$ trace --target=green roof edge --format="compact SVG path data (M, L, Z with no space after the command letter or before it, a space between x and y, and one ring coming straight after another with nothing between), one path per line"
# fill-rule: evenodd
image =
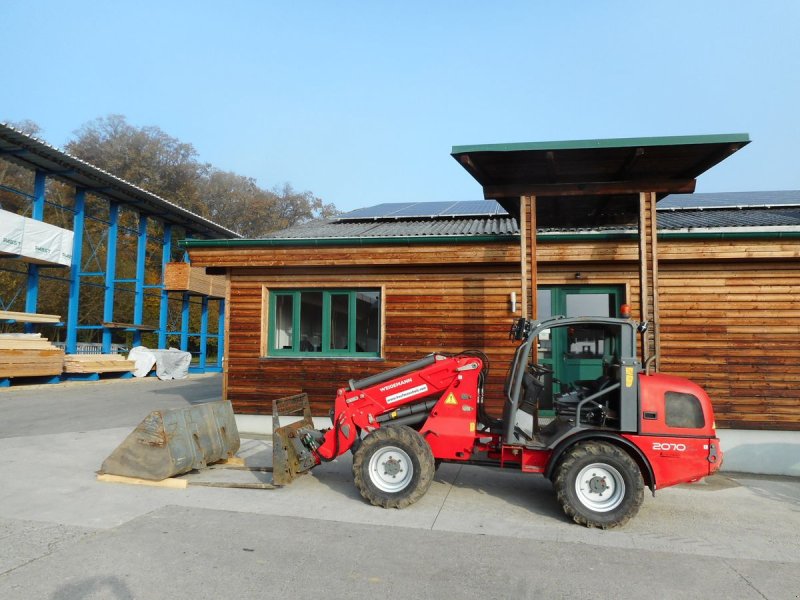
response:
M372 238L278 239L186 239L178 241L180 248L199 248L280 247L369 246L387 244L391 245L438 244L454 243L461 244L481 242L488 243L499 243L519 240L519 234L506 235L403 237ZM678 232L660 231L657 239L800 239L800 231L754 232L721 231L711 232ZM584 232L586 233L539 234L537 237L541 243L575 241L590 239L600 241L614 241L638 238L637 234L624 232L606 233Z
M461 235L459 236L402 236L379 238L324 238L320 239L304 238L237 239L187 239L179 241L179 246L185 248L216 247L271 247L310 246L314 247L333 246L364 246L385 244L402 245L409 245L425 243L443 244L448 243L463 243L486 242L492 243L512 241L518 239L519 235Z
M451 155L455 155L474 152L544 151L555 150L637 147L642 146L660 146L723 143L740 143L745 144L750 142L749 133L731 133L723 134L647 137L596 139L532 142L467 145L452 146Z

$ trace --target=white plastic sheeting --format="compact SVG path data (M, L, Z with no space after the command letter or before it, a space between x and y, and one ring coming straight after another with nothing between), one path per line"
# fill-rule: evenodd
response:
M18 255L21 251L26 218L20 215L6 211L0 211L0 253Z
M22 260L30 262L70 266L72 259L74 232L47 223L26 217L4 210L0 210L0 254L8 254L17 256Z
M172 348L166 350L156 349L149 349L143 346L136 346L128 353L128 360L135 361L134 377L145 377L155 365L157 377L162 380L179 379L184 379L188 376L188 372L191 361L191 353Z

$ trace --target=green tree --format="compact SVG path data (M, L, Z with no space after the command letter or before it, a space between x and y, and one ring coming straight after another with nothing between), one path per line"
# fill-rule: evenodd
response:
M113 114L86 123L74 133L75 137L67 143L65 151L131 183L187 209L205 216L206 208L200 200L199 191L211 166L199 161L195 147L170 136L156 126L136 127L128 123L124 116Z
M136 127L128 123L123 115L111 115L90 121L75 132L75 138L67 144L66 149L69 153L157 195L214 221L247 237L259 237L273 231L316 218L326 218L337 213L335 206L324 202L309 191L297 191L288 183L268 189L260 187L253 178L218 169L209 164L199 161L197 152L192 144L182 142L154 126Z

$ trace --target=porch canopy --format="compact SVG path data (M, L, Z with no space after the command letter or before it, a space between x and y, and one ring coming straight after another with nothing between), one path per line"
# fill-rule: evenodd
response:
M694 193L697 177L750 142L748 134L720 134L716 135L629 138L460 146L453 147L451 155L483 186L484 198L497 200L508 213L516 217L520 227L522 316L537 316L537 229L605 228L636 223L639 233L639 317L643 322L653 319L654 325L647 335L642 353L657 360L660 350L660 326L658 310L658 261L656 215L656 202L670 193Z
M596 224L598 206L605 207L611 213L622 211L625 204L619 198L652 191L658 200L671 193L693 193L698 176L750 142L747 133L708 135L584 140L454 146L451 155L483 186L484 199L496 199L512 215L519 217L519 197L534 196L538 199L559 198L558 206L570 200L560 223L549 223L550 212L559 212L557 205L539 203L540 226L569 226L569 217L578 214L590 215Z

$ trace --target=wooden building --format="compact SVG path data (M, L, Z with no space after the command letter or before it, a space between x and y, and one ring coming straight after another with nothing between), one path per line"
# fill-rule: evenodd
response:
M800 430L800 352L795 341L800 333L800 242L800 193L669 194L692 191L697 175L747 143L746 136L702 136L696 139L600 140L590 147L580 142L503 147L506 156L480 155L498 148L454 148L454 155L498 201L385 204L281 231L263 240L187 240L192 265L227 277L228 335L224 390L238 413L269 414L272 399L306 390L319 416L331 409L336 389L346 382L402 364L432 351L455 352L474 347L487 353L492 365L486 394L488 407L499 409L505 371L515 346L507 334L514 317L581 312L612 316L623 301L633 307L633 317L652 322L648 351L657 354L659 371L687 376L706 387L714 400L719 428ZM516 173L517 183L496 183Z

